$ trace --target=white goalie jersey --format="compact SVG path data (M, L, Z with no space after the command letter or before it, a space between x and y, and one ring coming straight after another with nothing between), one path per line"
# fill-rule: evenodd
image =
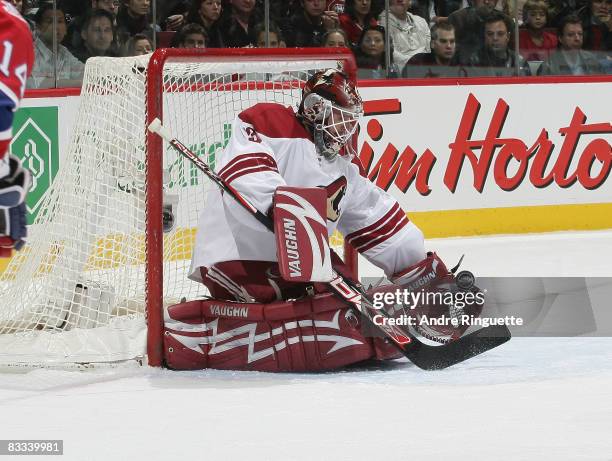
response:
M216 161L216 173L261 211L268 214L276 187L287 185L297 187L325 187L328 192L328 232L330 236L337 228L361 254L390 275L424 259L425 253L422 233L407 217L396 201L388 194L360 175L358 167L348 158L340 155L329 161L318 155L309 131L302 125L291 108L271 103L260 103L240 113L234 122L231 140ZM218 188L212 187L208 192L207 203L200 218L190 272L190 279L201 280L199 267L210 267L216 263L235 260L277 261L274 235L229 196L225 196Z

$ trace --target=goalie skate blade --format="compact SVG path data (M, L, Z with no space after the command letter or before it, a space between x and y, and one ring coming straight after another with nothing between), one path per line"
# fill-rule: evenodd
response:
M511 338L511 334L506 325L496 325L487 327L474 332L448 344L440 346L429 346L417 341L413 342L404 353L409 360L421 369L428 370L438 370L446 368L474 357L498 346L506 342Z

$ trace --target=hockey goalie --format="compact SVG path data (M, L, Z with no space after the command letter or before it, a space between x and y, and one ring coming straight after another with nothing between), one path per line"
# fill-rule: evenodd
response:
M362 176L351 146L362 112L362 101L353 83L341 71L329 69L315 73L305 84L298 110L273 103L259 103L240 113L234 122L231 140L216 162L217 175L228 185L273 220L275 233L271 233L233 198L217 189L211 191L198 228L189 277L206 284L212 299L187 302L169 307L166 313L164 343L166 366L176 369L212 368L269 371L308 371L332 369L370 359L395 359L402 355L383 338L369 334L360 313L348 303L332 294L327 283L333 270L347 277L351 276L340 259L329 251L328 238L336 229L366 258L384 271L391 284L374 290L392 292L397 289L435 291L454 290L454 276L436 254L425 252L423 233L407 217L394 198ZM443 344L460 337L466 327L451 325L416 328L423 338ZM412 306L411 315L454 315L444 304L432 306ZM476 305L469 314L478 315L481 306Z

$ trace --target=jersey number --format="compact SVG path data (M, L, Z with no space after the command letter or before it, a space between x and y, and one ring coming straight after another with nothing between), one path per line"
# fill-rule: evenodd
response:
M252 127L247 127L245 130L248 136L248 140L254 142L261 143L261 139L260 138L256 132Z
M10 71L10 63L12 55L13 49L13 45L10 41L6 40L2 43L5 51L1 54L0 65L0 72L8 78L11 78ZM25 89L27 76L27 65L23 64L16 67L14 72L21 84L20 93L19 97L22 97Z

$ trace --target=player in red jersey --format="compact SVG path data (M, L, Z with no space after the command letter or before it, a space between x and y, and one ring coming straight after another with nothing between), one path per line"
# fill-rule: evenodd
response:
M13 248L18 250L25 244L26 230L26 209L24 200L31 183L31 177L29 171L23 168L19 159L8 152L12 134L13 114L17 109L23 96L27 79L33 67L34 55L32 36L28 25L15 8L8 1L0 0L0 257L10 256Z

